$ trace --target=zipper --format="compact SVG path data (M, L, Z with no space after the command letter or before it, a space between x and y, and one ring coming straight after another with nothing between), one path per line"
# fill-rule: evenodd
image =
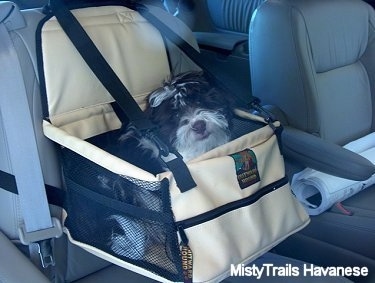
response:
M229 212L249 205L254 203L264 196L280 188L288 183L288 179L286 176L281 179L270 184L264 187L260 190L253 194L243 199L238 200L224 205L207 212L201 214L187 219L176 222L176 226L181 237L183 242L188 243L188 240L184 231L185 229L207 222L223 215Z
M289 178L285 177L264 187L252 195L240 200L235 201L224 205L213 210L188 219L176 222L177 230L180 236L180 252L182 267L183 283L192 283L193 277L193 254L191 249L189 245L189 240L185 232L187 228L207 222L233 210L250 205L269 193L274 191L288 183L288 179Z

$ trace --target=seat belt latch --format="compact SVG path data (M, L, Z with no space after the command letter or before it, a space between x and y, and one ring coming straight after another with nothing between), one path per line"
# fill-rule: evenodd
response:
M26 232L26 230L24 224L21 224L18 230L21 243L25 245L28 245L32 243L36 243L43 240L54 238L59 238L62 234L63 233L61 224L59 219L53 217L51 218L52 222L52 227L50 228L35 231L31 232Z
M63 232L61 224L59 218L51 217L53 227L49 228L35 231L31 232L26 232L25 225L21 224L18 230L21 243L25 245L35 244L38 246L38 250L43 268L46 268L50 266L54 266L55 262L52 249L51 242L52 238L59 238Z
M53 239L47 239L38 242L34 244L36 244L38 248L38 252L40 257L41 263L43 268L47 268L50 266L55 266L55 261L54 259L52 245L51 240Z

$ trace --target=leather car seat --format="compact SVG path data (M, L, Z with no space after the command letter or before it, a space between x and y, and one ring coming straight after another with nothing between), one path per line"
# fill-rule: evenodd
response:
M350 160L348 153L333 145L342 145L365 135L375 130L375 34L374 27L375 17L373 8L362 1L345 0L315 1L271 0L264 4L255 12L250 25L250 64L253 95L260 98L263 103L276 106L280 117L288 127L285 146L291 156L309 165L320 166L334 174L356 180L366 179L375 172L373 165L363 160ZM339 158L344 163L338 164L337 159L332 162L332 156ZM291 142L293 138L300 139L301 144ZM314 146L319 146L322 153L316 152ZM306 151L305 142L310 144Z
M375 173L374 164L352 152L345 150L341 146L375 131L375 13L373 8L363 1L351 0L269 0L260 5L252 17L249 30L251 79L253 95L259 98L284 124L283 143L284 155L292 166L291 173L297 168L310 167L340 177L356 180L365 180ZM375 209L373 205L375 198L375 187L373 186L344 202L354 213L353 217L333 212L328 212L312 219L312 224L297 237L307 237L305 244L315 241L321 242L321 251L316 247L309 249L302 245L298 256L311 258L315 255L316 261L322 264L333 264L326 256L330 249L334 254L342 256L342 262L345 258L357 262L362 262L374 268L375 251L366 244L375 239ZM347 250L337 250L343 248Z

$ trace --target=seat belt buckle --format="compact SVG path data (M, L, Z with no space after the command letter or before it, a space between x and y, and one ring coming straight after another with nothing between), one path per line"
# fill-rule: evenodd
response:
M47 268L50 266L55 266L55 262L53 252L51 241L53 239L45 239L47 240L43 240L36 243L38 251L40 258L41 264L43 268Z
M52 222L52 227L45 229L35 231L31 232L27 232L24 224L21 224L18 230L21 243L25 245L29 245L32 243L36 243L43 240L54 238L59 238L62 234L63 232L61 224L59 219L58 219L54 217L51 218Z
M52 217L52 227L50 228L35 231L31 232L26 232L25 225L21 224L18 230L21 243L25 245L36 244L39 256L40 256L41 264L43 268L47 268L55 265L55 263L51 241L54 238L59 238L63 232L61 224L59 219Z
M157 147L159 151L160 156L165 157L166 157L170 155L170 151L168 145L167 145L151 130L144 132L144 136L152 141Z

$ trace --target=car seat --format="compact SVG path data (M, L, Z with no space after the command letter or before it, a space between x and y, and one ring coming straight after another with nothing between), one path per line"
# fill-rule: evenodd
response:
M283 145L284 153L288 160L290 174L307 166L340 177L356 180L365 180L375 173L374 165L367 160L342 148L341 146L375 131L375 16L374 9L364 1L346 0L270 0L262 4L256 11L251 21L249 38L250 62L253 95L260 98L284 124ZM332 211L312 219L312 224L300 234L322 243L323 250L327 251L328 245L338 257L354 260L374 266L375 250L369 247L368 243L375 240L375 210L373 206L375 198L375 187L373 186L344 202L348 209L355 213L351 216L343 215ZM319 254L315 245L307 254L308 249L301 249L300 256L307 257ZM316 259L322 265L333 261L323 257L322 251ZM337 247L348 249L338 251Z
M250 31L250 65L254 96L260 97L263 103L276 106L284 119L284 123L294 129L286 138L295 135L296 138L307 138L310 144L318 143L316 136L327 142L319 144L324 150L324 145L333 144L341 145L374 131L374 61L374 32L373 28L374 10L363 1L272 1L260 6L252 20ZM323 168L337 175L346 174L354 179L366 179L374 173L374 165L363 163L358 168L351 164L350 170L346 170L342 164L331 164ZM293 148L286 144L289 154L304 162L319 162L318 159L322 159L326 162L324 155L331 152L325 152L314 159L315 151L310 154L303 144L301 149L296 143ZM336 152L339 156L344 152ZM309 132L309 136L302 134Z

